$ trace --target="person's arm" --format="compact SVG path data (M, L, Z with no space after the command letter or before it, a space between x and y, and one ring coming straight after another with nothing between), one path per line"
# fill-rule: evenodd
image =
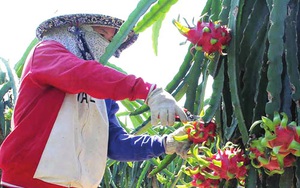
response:
M126 99L127 98L131 100L140 99L146 99L152 84L145 82L142 78L138 78L133 75L127 75L117 71L114 69L104 66L96 61L91 60L87 61L79 58L70 52L63 46L59 43L54 41L45 41L37 45L30 60L24 76L29 76L41 87L45 87L52 86L62 90L68 93L77 93L84 92L96 98L101 98L103 99L108 98L116 100Z
M109 137L108 156L109 158L120 161L138 161L150 159L150 158L159 156L165 153L164 142L165 137L159 136L152 136L146 135L134 136L127 133L120 125L115 115L119 108L117 102L110 100L106 100L107 110L108 110L109 126Z
M22 78L26 77L33 80L39 87L46 89L50 86L57 88L67 93L75 94L77 93L84 92L95 98L102 99L107 99L120 100L127 99L132 100L141 99L146 100L146 104L150 107L151 113L151 123L157 126L159 119L162 125L173 125L175 120L175 115L178 115L183 122L187 122L187 117L182 108L178 105L173 96L160 87L156 87L156 85L145 82L142 78L138 78L133 75L127 75L109 67L104 66L96 61L90 60L84 60L79 58L67 50L64 46L57 42L53 41L44 41L37 45L24 71Z

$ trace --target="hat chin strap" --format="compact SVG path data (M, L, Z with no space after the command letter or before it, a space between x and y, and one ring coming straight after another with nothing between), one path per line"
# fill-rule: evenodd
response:
M95 60L95 58L92 54L90 49L86 41L84 36L85 34L80 28L75 26L72 26L68 28L68 31L74 35L75 36L75 40L78 48L80 52L83 59L88 60Z
M92 27L87 25L84 25L79 28L74 26L73 26L69 28L69 31L74 34L77 41L77 43L78 47L81 52L83 58L89 60L93 59L99 61L101 56L104 54L105 50L109 43L105 38L95 31L94 31Z

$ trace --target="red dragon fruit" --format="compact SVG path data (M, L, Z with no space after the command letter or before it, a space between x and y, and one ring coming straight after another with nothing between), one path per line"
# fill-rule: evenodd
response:
M244 184L247 172L249 161L243 151L234 144L228 141L223 148L218 148L216 153L212 153L211 149L204 146L198 148L197 146L194 147L192 153L197 162L200 167L198 172L203 175L208 179L223 179L227 181L236 178L240 184Z
M281 169L279 162L278 164L278 159L274 156L270 156L269 161L265 161L261 160L262 166L268 170L267 172L268 172L267 174L271 175L272 172L276 171L280 171ZM296 160L296 157L294 155L290 154L286 156L285 156L283 160L284 168L293 166Z
M266 117L262 117L262 120L254 122L250 129L250 131L257 125L261 125L265 132L263 136L250 141L249 156L251 160L252 164L258 168L263 167L265 168L268 174L272 174L277 173L281 174L284 172L284 168L292 166L295 161L296 157L300 157L300 141L299 137L300 133L300 127L293 121L288 124L288 118L285 113L281 113L282 119L278 112L275 112L272 120Z
M220 178L228 180L235 178L239 179L240 180L244 180L247 172L246 164L248 163L247 159L244 154L243 151L237 148L233 147L224 147L223 149L219 149L216 154L215 154L209 159L211 163L209 166L209 168L219 174Z
M251 141L249 149L249 157L251 161L252 166L256 167L254 168L259 168L263 167L266 173L266 174L270 175L277 174L281 174L284 172L284 168L293 166L294 162L296 161L296 157L294 155L290 154L289 154L285 156L281 159L275 156L270 153L270 149L262 145L261 142L263 138L261 137L259 138Z
M197 144L207 142L209 146L210 144L214 139L214 138L216 135L216 125L214 122L210 122L207 124L201 121L196 121L192 122L187 126L186 127L186 131L188 135L188 139L194 143Z
M211 179L200 173L200 166L196 166L198 167L187 167L183 170L185 174L186 174L192 178L192 181L188 184L189 186L187 187L192 187L203 188L215 188L219 187L220 181L219 179ZM208 168L204 170L206 170L206 171L210 171L209 170ZM211 173L213 173L212 171ZM184 186L186 187L188 186Z
M178 136L174 136L174 139L178 141L188 140L192 141L193 144L202 144L208 146L210 146L213 141L214 143L214 141L216 134L216 124L212 121L208 123L204 123L203 121L198 120L194 121L190 121L184 124L185 128L187 134Z
M219 180L206 178L205 176L200 173L193 175L193 181L191 183L192 186L199 188L218 188L219 186L220 181Z
M176 136L174 138L175 140L180 141L190 139L193 143L191 146L191 153L187 160L190 166L186 167L183 171L193 179L186 185L178 186L177 187L187 188L187 185L202 188L212 188L217 187L221 181L228 181L236 178L240 185L244 185L248 167L250 161L241 149L236 145L231 142L227 142L225 146L221 149L218 145L220 142L219 138L216 133L216 124L212 121L207 124L203 123L203 121L198 120L196 121L191 121L185 124L185 128L187 133L186 135ZM215 144L211 144L211 142L207 140L216 141Z
M202 21L199 20L196 26L192 28L186 27L181 24L177 21L173 19L173 23L177 28L182 35L186 37L188 41L195 45L194 49L199 50L204 52L206 56L210 56L211 54L215 52L219 52L220 54L224 55L223 51L229 43L231 39L230 32L229 27L228 29L225 25L221 25L220 21L211 22L213 21L206 22Z

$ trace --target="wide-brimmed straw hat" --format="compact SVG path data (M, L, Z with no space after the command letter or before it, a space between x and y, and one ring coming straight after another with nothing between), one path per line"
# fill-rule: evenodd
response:
M83 13L81 14L69 14L57 16L44 21L37 27L36 32L36 37L40 40L42 39L46 32L54 28L57 28L65 26L78 26L82 25L101 26L107 27L114 28L118 31L121 26L124 22L124 20L106 15L98 14L87 14ZM117 58L121 52L125 49L127 48L137 40L138 36L138 35L133 32L135 31L130 31L126 39L120 46L115 54Z

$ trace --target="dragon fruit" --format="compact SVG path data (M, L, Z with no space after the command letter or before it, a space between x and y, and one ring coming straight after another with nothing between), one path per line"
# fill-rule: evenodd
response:
M263 167L265 171L265 173L269 175L278 174L283 174L284 172L284 168L293 166L294 162L296 161L296 157L294 155L290 154L280 157L274 156L270 149L262 145L261 142L263 138L261 137L259 138L251 141L249 149L249 158L251 161L252 166L256 167L254 168L259 168Z
M248 164L248 161L242 150L238 148L232 146L235 146L233 145L228 145L222 149L218 149L217 153L212 155L211 157L207 159L210 163L209 168L218 174L220 178L228 180L235 178L239 179L240 180L244 180L247 172L247 169L246 164Z
M174 139L178 141L190 140L194 144L202 144L208 146L210 146L214 141L216 134L216 124L212 121L208 123L204 123L203 121L197 120L195 121L190 121L186 123L185 124L184 126L187 134L178 136L174 136Z
M216 153L212 153L211 149L204 146L199 147L195 146L192 150L193 158L194 156L196 163L199 167L197 171L207 179L211 180L219 180L223 179L227 181L236 178L242 186L245 182L245 178L246 178L249 161L243 151L234 144L228 141L223 148L218 148ZM203 179L201 181L204 185Z
M266 117L262 117L262 120L254 122L250 129L250 131L257 125L261 125L265 132L263 136L258 138L253 139L250 141L249 156L253 165L257 168L264 167L267 174L272 174L276 173L281 174L284 172L284 168L287 167L293 166L296 158L300 156L300 127L293 121L288 124L288 118L285 113L281 113L282 119L278 112L275 112L272 120Z
M202 188L212 188L217 187L221 181L228 181L234 179L238 181L240 185L244 185L248 167L250 161L241 149L236 145L231 142L227 142L226 145L221 148L217 145L220 143L220 139L216 133L216 124L212 121L206 124L200 120L195 121L191 121L185 124L185 129L187 134L173 137L178 141L189 140L193 142L190 149L191 153L188 158L187 161L190 166L186 167L183 171L193 179L186 185L176 187L185 187L190 186Z
M215 188L219 187L220 181L219 179L211 179L207 177L200 173L200 166L198 166L193 168L191 167L187 167L183 170L185 174L189 175L192 179L193 180L189 183L189 187L205 188ZM209 170L208 168L204 170L206 170L206 171L210 171ZM211 173L213 173L212 171Z
M177 21L173 19L173 24L176 26L179 31L183 36L187 37L187 40L194 44L194 49L199 50L204 52L206 56L210 56L211 54L215 52L219 52L220 54L225 55L223 51L229 43L231 39L230 33L230 29L224 25L223 24L222 26L220 21L211 22L213 21L206 22L202 21L198 21L196 26L192 28L186 27L181 24Z
M280 165L277 158L273 156L270 156L269 161L265 161L261 160L260 162L265 169L267 169L266 173L270 175L274 174L275 171L279 172L279 175L281 170L282 170L282 174L284 172L280 166ZM296 157L294 155L290 154L285 157L284 156L283 162L284 168L293 166L296 161Z
M210 122L207 124L201 121L195 121L190 124L186 126L186 131L188 135L188 139L194 143L197 144L206 142L208 146L213 141L215 136L216 136L216 125L214 122Z

